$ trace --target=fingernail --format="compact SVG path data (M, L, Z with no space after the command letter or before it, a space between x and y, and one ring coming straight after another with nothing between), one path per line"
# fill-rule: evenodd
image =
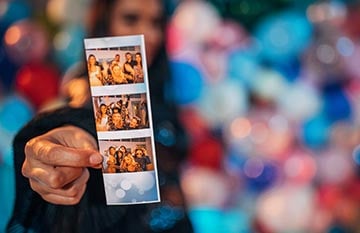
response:
M90 156L90 163L93 164L98 164L102 162L102 156L97 154L94 154Z

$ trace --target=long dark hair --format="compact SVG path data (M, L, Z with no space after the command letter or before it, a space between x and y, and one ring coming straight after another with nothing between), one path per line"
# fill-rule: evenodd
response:
M176 135L176 144L171 146L177 147L176 151L180 151L179 156L182 157L186 154L187 142L187 138L179 122L177 115L178 115L175 103L173 102L173 98L169 97L167 93L174 93L171 91L164 92L166 88L170 88L171 76L168 57L166 51L166 46L165 27L169 16L166 14L164 8L164 13L162 19L163 39L163 43L160 48L152 63L148 68L149 85L151 97L151 103L154 127L155 129L155 138L156 136L156 131L157 127L165 122L170 122L173 124ZM109 31L110 20L112 9L116 1L122 1L120 0L93 0L92 4L89 10L87 30L89 37L97 37L112 36ZM165 4L164 2L160 0L161 4ZM173 155L176 156L173 150Z
M120 0L93 0L89 10L89 14L87 20L87 32L88 37L97 37L112 36L109 31L110 20L112 9L116 1L122 1ZM155 99L157 95L162 100L168 99L166 102L168 102L170 98L165 98L164 94L165 92L164 86L170 81L170 75L168 59L166 52L166 46L165 35L162 41L164 41L153 62L148 68L148 75L151 79L150 84L150 90ZM164 13L162 25L164 34L167 19L166 14Z

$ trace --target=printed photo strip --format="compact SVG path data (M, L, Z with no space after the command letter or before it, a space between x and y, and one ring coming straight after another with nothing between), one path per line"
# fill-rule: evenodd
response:
M85 49L94 113L94 122L96 126L99 150L103 157L103 175L106 200L108 205L121 205L160 202L158 175L156 165L156 157L152 123L152 119L148 81L146 65L144 41L143 35L94 38L84 38Z

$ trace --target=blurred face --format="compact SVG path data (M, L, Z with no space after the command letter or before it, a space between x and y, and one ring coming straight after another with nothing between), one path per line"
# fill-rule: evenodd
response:
M118 65L114 65L113 70L113 74L116 75L116 76L121 74L121 69Z
M89 62L89 64L94 65L96 62L96 58L94 56L90 56L88 60Z
M135 154L136 154L136 157L141 158L143 156L143 152L141 150L137 150Z
M118 125L122 125L122 119L120 113L113 113L112 118L112 122L113 120L114 124Z
M135 59L139 64L141 61L141 56L138 54L135 55Z
M122 146L120 148L120 152L121 150L124 154L126 152L126 148Z
M125 57L127 61L131 61L132 59L132 58L131 54L127 53L126 52Z
M100 108L101 112L102 113L106 113L107 109L107 107L103 105L102 104Z
M128 155L124 157L125 163L130 164L131 164L132 161L130 156Z
M162 42L163 37L163 33L161 24L162 12L162 5L160 0L116 0L111 13L109 30L111 35L117 36L126 35L140 34L144 34L145 40L146 54L147 62L150 66L159 49Z
M132 128L136 128L138 126L137 121L136 119L131 119L130 124L129 122L129 127Z
M116 150L114 149L116 148L111 147L109 150L109 154L111 155L115 155Z

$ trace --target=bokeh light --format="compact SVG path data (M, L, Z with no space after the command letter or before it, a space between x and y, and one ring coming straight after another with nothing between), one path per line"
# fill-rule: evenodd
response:
M225 232L229 233L272 232L276 233L301 232L359 232L360 184L359 174L360 158L360 42L360 4L356 1L316 1L252 0L222 1L218 0L180 1L166 1L168 20L166 27L166 47L168 51L171 82L166 86L165 95L179 110L179 119L189 137L189 147L187 158L181 166L180 182L183 189L190 219L193 223L195 233ZM9 190L0 194L0 233L11 213L15 187L13 177L14 168L11 144L16 132L39 111L53 108L55 101L60 104L66 94L63 90L69 87L79 104L85 102L88 85L78 84L70 85L69 77L84 58L83 41L87 29L85 15L90 0L74 1L46 1L0 0L0 32L2 36L0 57L0 190ZM112 194L108 199L115 202L120 199L129 201L142 200L154 194L156 176L146 175L119 180L108 178L104 188ZM170 203L162 203L152 209L151 215L145 220L153 231L166 231L186 215ZM154 128L154 138L166 147L176 144L176 127L168 120Z
M248 107L248 95L247 91L241 83L232 80L228 80L215 85L205 86L202 95L196 103L198 107L199 111L204 119L212 125L216 126L221 125L232 120L237 116L242 115L247 111Z
M338 149L334 148L325 152L319 157L315 159L318 160L318 167L317 178L321 180L322 182L330 184L341 184L347 181L353 176L355 171L352 162L353 162L352 158L351 153L347 153Z
M261 196L257 205L257 213L261 221L269 228L271 232L298 232L298 229L309 229L309 224L314 210L313 201L313 188L306 186L299 186L288 184L273 189L266 192ZM286 224L283 224L285 220Z
M276 60L288 59L300 53L310 42L312 34L312 26L306 17L302 12L289 10L276 14L270 15L264 18L263 21L259 22L255 31L255 36L259 39L262 49L262 56L269 61Z
M31 17L32 13L29 3L29 2L22 0L16 0L12 1L1 1L0 4L0 31L2 32L7 29L7 27L13 23L19 20L27 19L27 18Z
M173 97L178 104L188 104L193 102L198 99L202 92L203 84L203 76L199 70L199 69L195 67L191 64L183 62L179 62L173 61L171 64L171 70L173 77L172 83Z
M56 33L53 40L54 54L55 60L62 70L66 70L68 69L78 62L83 60L84 55L81 51L83 47L83 39L85 36L85 30L83 26L76 24L70 24L65 26L61 30Z
M43 63L29 63L29 64L22 66L19 70L15 78L15 90L25 98L27 98L34 107L34 108L39 109L45 106L47 102L52 100L58 96L59 91L60 79L60 75L57 67L49 64Z
M220 22L221 19L213 5L209 4L204 1L185 1L180 5L178 6L173 15L172 19L174 24L181 32L184 35L193 43L201 43L209 39L214 32L214 30Z
M30 62L39 62L43 61L48 54L49 46L49 41L47 33L44 28L40 25L32 21L28 20L21 20L23 21L18 21L11 25L7 30L4 36L5 49L8 55L12 60L14 62L22 64Z
M302 122L317 114L321 109L323 105L322 100L319 95L318 90L307 84L299 82L296 82L291 85L289 85L285 88L281 89L281 92L277 92L276 101L280 112L290 120L297 122Z
M14 133L18 131L21 127L27 123L33 115L34 111L29 102L25 99L16 95L12 95L14 96L9 96L4 99L0 104L0 127L1 131L5 131L10 133Z

